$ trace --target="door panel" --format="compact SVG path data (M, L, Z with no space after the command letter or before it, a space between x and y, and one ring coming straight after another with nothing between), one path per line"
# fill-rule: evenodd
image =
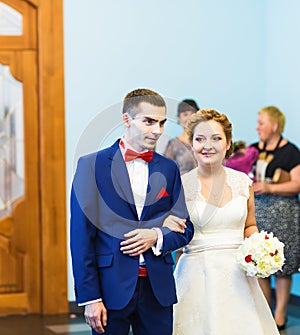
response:
M12 202L11 211L0 218L0 314L7 313L32 313L40 311L40 292L41 288L40 281L40 232L39 221L40 213L39 190L38 147L38 109L37 86L37 75L36 52L29 50L19 51L0 51L0 63L9 67L10 71L14 78L23 83L23 98L24 164L24 196ZM0 185L2 188L6 186Z
M23 34L20 36L0 36L0 47L5 46L5 48L14 49L36 48L37 42L37 21L36 19L37 11L33 4L31 5L29 3L33 1L15 0L2 0L0 1L22 14L23 20Z

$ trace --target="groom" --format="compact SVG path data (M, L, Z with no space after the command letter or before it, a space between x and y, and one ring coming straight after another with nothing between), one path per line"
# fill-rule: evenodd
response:
M179 170L174 162L154 152L155 145L163 131L166 118L166 105L164 99L157 93L147 89L136 89L125 96L123 103L123 122L125 126L125 132L122 138L118 140L110 147L80 158L73 182L71 196L71 248L76 300L79 305L84 305L86 322L93 330L93 334L102 333L113 335L128 335L131 325L134 335L172 335L173 304L177 302L173 273L173 261L171 252L188 244L193 235L193 227L188 215L184 199ZM180 232L174 232L163 226L163 222L170 214L183 218Z

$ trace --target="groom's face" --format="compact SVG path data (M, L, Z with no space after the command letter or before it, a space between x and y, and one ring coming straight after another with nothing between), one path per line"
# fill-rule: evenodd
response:
M159 138L163 132L166 119L166 111L165 107L156 106L146 102L141 102L138 106L136 115L132 117L127 113L123 114L123 120L126 127L126 131L125 136L126 140L136 151L140 152L146 150L154 150L157 142Z

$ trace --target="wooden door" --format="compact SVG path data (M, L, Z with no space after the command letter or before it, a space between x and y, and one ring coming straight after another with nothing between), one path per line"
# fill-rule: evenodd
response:
M36 55L35 51L27 50L23 51L0 51L0 63L8 66L13 77L22 83L23 93L23 100L24 156L24 161L19 163L24 165L24 179L17 182L24 183L24 194L15 199L7 197L3 202L3 214L0 221L0 311L13 313L26 312L35 312L40 310L40 227L39 222L40 212L39 189L38 148L38 111ZM7 171L5 178L6 184L1 185L3 193L9 194L12 181L10 177L14 172L11 161L6 161ZM12 161L16 157L10 157Z
M21 33L11 34L0 34L0 66L10 73L12 80L20 84L22 92L22 121L19 113L15 121L21 130L23 143L19 147L19 154L10 149L8 154L4 155L5 161L0 172L0 201L1 199L1 189L5 197L0 203L0 315L7 314L35 313L52 314L68 312L67 297L67 279L65 207L65 177L63 71L62 24L62 0L0 0L0 2L22 16ZM17 164L22 172L18 178L23 184L23 191L16 197L10 197L12 176L18 174L14 170ZM10 106L6 106L7 111L1 114L1 100L0 103L0 125L4 115L5 119L2 123L7 121L6 115L10 115ZM1 142L1 135L6 139L12 134L3 134L0 128L0 170L1 168ZM15 133L15 125L9 127Z

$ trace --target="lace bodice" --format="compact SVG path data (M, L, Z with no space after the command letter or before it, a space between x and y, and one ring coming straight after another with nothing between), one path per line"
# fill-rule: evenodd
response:
M252 180L245 174L230 168L224 167L224 170L226 174L227 179L227 183L231 189L233 198L240 196L244 196L248 198L249 196L249 188L252 184ZM201 197L201 183L197 176L197 167L182 176L182 181L185 193L186 201L192 201L196 199L200 195Z
M210 204L201 194L201 183L197 176L197 168L182 176L182 180L184 189L187 207L192 221L194 225L195 231L194 238L187 248L195 247L200 244L203 248L203 243L206 245L222 243L219 241L224 241L230 243L240 243L243 239L244 231L244 227L247 215L247 201L249 197L249 187L252 183L251 179L246 174L224 167L226 174L226 184L230 187L232 195L231 200L221 207Z

